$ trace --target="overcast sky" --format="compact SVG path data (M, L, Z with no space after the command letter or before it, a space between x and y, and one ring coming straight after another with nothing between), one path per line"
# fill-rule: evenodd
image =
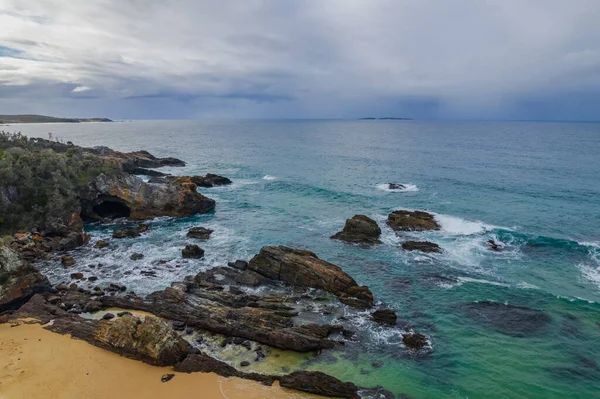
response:
M600 0L169 0L0 0L0 113L38 113L59 116L103 116L119 119L228 117L243 118L350 118L366 116L402 116L427 119L527 119L600 120Z

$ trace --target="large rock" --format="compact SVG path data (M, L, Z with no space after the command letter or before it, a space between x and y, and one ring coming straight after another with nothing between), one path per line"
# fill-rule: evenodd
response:
M82 215L86 221L100 221L113 218L124 217L135 220L148 219L161 216L187 216L211 211L215 205L215 201L202 195L197 192L197 185L188 177L171 177L154 179L155 183L147 183L133 175L121 175L113 178L102 174L90 181L82 203Z
M353 306L365 308L373 306L373 296L367 286L358 286L355 280L348 275L338 266L320 259L311 251L294 249L283 246L265 246L260 251L249 263L248 268L268 278L298 287L315 288L331 292L336 295L344 302Z
M195 176L191 177L192 181L200 187L212 187L231 184L233 182L229 179L218 175L208 173L206 176Z
M375 221L364 215L356 215L351 218L346 220L343 230L335 234L331 238L345 241L355 243L375 244L380 242L379 238L381 234L381 229Z
M375 322L385 325L395 325L397 320L397 316L395 312L391 309L379 309L372 313L372 317Z
M437 252L441 252L441 247L434 243L426 241L420 242L422 241L407 241L401 244L402 249L409 251L419 251L429 253Z
M328 375L317 371L298 371L281 377L280 384L282 387L295 389L314 394L331 397L359 399L357 392L359 388L354 384L350 382L343 382L334 377Z
M388 217L387 223L394 231L415 231L436 230L440 230L440 226L432 214L421 211L416 211L396 210L389 214Z
M204 239L209 239L211 234L212 234L214 230L203 227L191 227L187 233L187 237L193 238Z
M115 160L121 163L124 171L131 173L130 171L136 168L158 168L168 166L182 167L186 165L186 163L179 159L170 157L162 158L156 157L147 151L143 150L133 152L125 153L102 146L83 149L86 151L102 157L108 160Z
M197 245L188 245L190 244L186 245L184 249L182 249L182 257L185 258L191 258L195 259L202 258L204 255L204 250Z

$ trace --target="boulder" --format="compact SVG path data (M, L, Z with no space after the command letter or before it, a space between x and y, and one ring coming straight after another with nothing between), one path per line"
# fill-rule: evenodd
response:
M141 224L136 226L127 228L117 229L113 231L112 237L120 239L125 238L136 238L140 236L143 232L147 231L149 227L145 224Z
M311 251L294 249L283 246L265 246L260 251L248 264L248 268L270 279L283 282L287 284L299 287L323 289L338 296L342 302L361 308L371 307L373 303L373 296L367 286L358 286L355 280L348 275L338 266L320 259Z
M248 262L243 260L237 260L234 262L228 262L228 266L234 268L241 270L246 270L247 266L248 266Z
M100 249L105 248L109 246L109 243L105 240L98 240L94 246L96 248Z
M233 182L228 178L209 173L205 176L195 176L191 177L191 180L200 187L206 187L208 188L218 186L231 184Z
M495 242L495 240L491 239L490 238L487 242L491 250L496 251L500 251L502 250L502 246Z
M380 324L387 325L395 325L397 320L397 316L395 312L391 309L380 309L372 313L372 319L376 322Z
M75 259L72 256L68 255L63 255L61 258L61 262L64 267L69 267L75 265L76 263Z
M144 258L144 254L140 253L133 253L130 257L130 259L135 261L140 260Z
M440 226L432 214L421 211L416 211L396 210L388 215L387 223L394 231L415 231L436 230L440 230Z
M434 243L426 241L407 241L401 244L402 249L409 251L419 251L429 253L436 252L440 252L442 251L440 246Z
M77 272L79 273L73 273L70 275L71 279L75 279L79 280L83 279L84 276L83 273Z
M375 244L380 242L379 238L381 234L381 229L374 220L364 215L356 215L351 218L346 220L343 230L330 237L332 238L354 243Z
M388 188L391 190L401 190L406 188L406 186L402 184L392 183L388 183Z
M109 219L126 217L132 220L138 220L149 219L162 216L187 216L211 211L215 205L215 201L202 195L197 192L197 186L190 177L180 176L170 176L162 178L154 178L152 183L147 183L133 175L122 175L109 177L101 174L90 181L86 190L82 195L82 217L87 221L102 221Z
M22 261L14 251L6 247L0 246L0 313L9 310L17 309L34 295L38 293L50 291L52 288L47 278L26 262Z
M197 245L193 244L191 245L189 244L185 246L185 247L182 251L182 257L185 258L202 258L204 255L204 250Z
M317 371L298 371L281 377L280 382L280 386L287 388L295 389L314 394L331 397L359 399L357 392L359 388L354 384L350 382L343 382L334 377L328 375Z
M428 345L427 337L422 334L415 332L404 334L402 339L404 344L406 348L413 351L417 351L429 346Z
M213 230L211 229L206 228L202 227L193 227L187 232L187 237L193 238L204 239L208 239L213 232Z

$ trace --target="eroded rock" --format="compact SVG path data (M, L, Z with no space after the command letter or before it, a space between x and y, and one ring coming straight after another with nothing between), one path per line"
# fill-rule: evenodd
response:
M195 176L191 177L191 180L200 187L206 187L208 188L218 186L231 184L233 182L229 179L215 174L208 174L205 176Z
M202 258L204 255L204 250L197 245L193 244L189 244L185 246L185 247L182 251L182 257L185 258L195 258L193 259Z
M372 313L372 317L374 321L380 324L387 325L395 325L397 320L397 316L395 312L391 309L379 309Z
M396 210L389 214L388 217L387 223L394 231L415 231L436 230L440 230L440 226L432 214L421 211L416 211Z
M374 220L364 215L356 215L351 218L346 220L343 230L335 234L331 238L353 243L374 244L380 243L379 238L381 234L381 229Z
M403 250L410 251L419 251L427 253L438 253L442 251L439 245L431 242L425 241L405 241L401 246Z
M187 237L201 239L209 239L210 235L214 232L212 231L214 230L203 227L191 227L187 234Z

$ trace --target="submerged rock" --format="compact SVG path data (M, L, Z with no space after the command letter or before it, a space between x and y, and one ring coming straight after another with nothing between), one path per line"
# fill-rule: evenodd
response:
M497 251L501 251L502 249L502 247L492 239L489 239L487 242L491 250Z
M94 246L96 248L100 249L105 248L109 246L109 243L105 240L98 240Z
M415 250L428 253L437 252L442 252L441 247L437 244L431 242L425 241L407 241L401 244L402 249L409 251L415 251Z
M394 231L415 231L436 230L440 230L440 226L432 214L421 211L416 211L396 210L388 215L387 223Z
M133 253L130 257L130 259L135 261L140 260L144 258L144 254L140 253Z
M283 282L297 287L316 288L331 292L339 297L341 301L356 307L365 308L373 306L373 295L367 286L358 286L355 280L348 275L338 266L320 259L311 251L294 249L283 246L265 246L260 251L249 263L248 268L270 279Z
M185 246L185 247L182 251L182 257L185 258L202 258L204 255L204 250L197 245L193 244L189 244Z
M191 177L191 180L200 187L206 187L208 188L218 186L231 184L233 182L229 179L218 175L208 173L206 176L195 176Z
M397 320L397 316L395 312L391 309L380 309L372 313L372 319L376 322L386 325L395 325Z
M380 242L379 238L381 234L381 229L374 220L364 215L356 215L346 221L345 225L342 231L335 234L331 238L345 241L355 243L375 244Z
M401 190L406 188L406 186L402 184L390 183L388 183L388 189L393 190Z
M206 228L202 227L191 227L187 234L187 237L193 238L204 239L208 239L210 236L214 231L211 229Z
M144 232L148 230L148 225L142 224L136 226L128 228L117 229L113 231L112 237L120 239L125 238L136 238L140 236Z
M426 336L422 334L414 332L404 334L402 340L405 346L410 350L418 351L428 346L429 345Z
M489 326L504 334L517 337L527 337L539 335L545 331L549 326L551 322L551 317L544 312L524 307L508 305L501 303L485 301L469 303L463 306L463 311L469 316L481 324Z
M63 255L61 258L61 262L63 266L68 267L75 265L76 263L75 259L71 256L69 255Z

